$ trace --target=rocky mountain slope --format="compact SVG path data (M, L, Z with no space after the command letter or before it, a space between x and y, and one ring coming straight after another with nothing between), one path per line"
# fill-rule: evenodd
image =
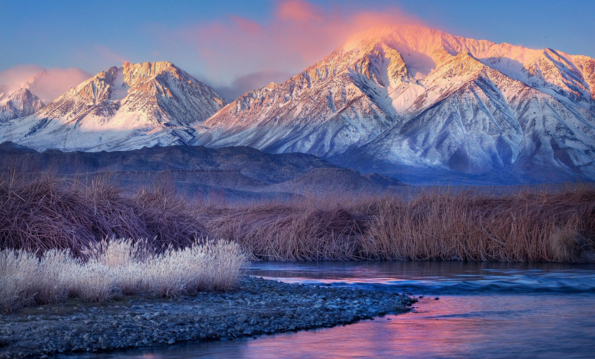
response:
M10 93L0 93L0 124L16 118L28 116L33 114L42 108L44 105L41 100L28 89L29 88L24 87Z
M498 181L530 181L543 179L543 171L548 172L547 180L595 179L595 60L584 56L573 56L552 49L534 50L508 44L496 44L488 41L468 39L417 26L375 28L352 38L326 58L285 82L248 92L196 127L201 134L195 143L212 146L244 145L275 153L299 151L325 157L336 163L366 171L374 170L390 174L408 172L453 174L498 174Z
M73 88L31 116L14 120L1 127L3 139L20 143L39 150L50 148L90 151L130 149L156 145L164 146L186 144L193 138L192 124L204 121L224 105L224 100L210 87L200 82L168 61L136 64L125 63L121 68L113 67L101 73Z

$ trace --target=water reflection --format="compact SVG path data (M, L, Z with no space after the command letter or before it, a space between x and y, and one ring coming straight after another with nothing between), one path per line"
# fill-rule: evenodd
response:
M262 337L256 339L190 344L156 350L82 356L92 358L387 358L426 358L430 357L449 358L457 357L522 358L544 357L591 358L595 352L595 295L592 290L595 285L595 266L515 265L410 262L398 263L255 264L252 270L253 274L279 278L290 281L308 281L331 282L335 285L360 286L371 290L393 288L399 292L410 286L427 295L416 305L416 312L382 318L342 327ZM440 300L433 300L436 293L440 294ZM571 288L570 293L564 293L564 288Z

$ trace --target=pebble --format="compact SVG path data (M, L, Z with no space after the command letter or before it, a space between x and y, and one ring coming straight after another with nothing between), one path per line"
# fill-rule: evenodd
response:
M0 339L5 345L0 345L0 359L19 357L41 357L58 353L81 352L98 352L154 345L173 344L187 341L228 339L343 325L388 314L408 311L416 299L391 293L337 287L291 284L245 276L241 279L236 289L226 292L202 292L194 296L183 297L173 300L151 297L124 297L116 302L102 303L101 309L82 302L44 305L45 311L41 312L34 308L27 308L0 316Z

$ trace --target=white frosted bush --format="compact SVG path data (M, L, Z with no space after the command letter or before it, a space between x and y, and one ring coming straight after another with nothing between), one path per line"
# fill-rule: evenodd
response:
M35 293L35 285L38 279L39 270L38 265L38 260L33 253L29 253L21 250L4 250L0 252L0 308L5 311L9 310L16 306L25 305L32 301Z
M104 265L95 259L91 259L85 263L80 262L73 265L68 272L64 273L63 282L67 289L69 298L80 298L87 301L104 301L110 298L114 291L117 285L118 269L109 267Z
M52 303L63 299L67 297L69 284L67 276L70 275L79 263L71 254L69 250L61 250L53 249L46 252L42 258L38 262L38 277L35 285L37 289L36 298L36 302L41 303Z
M153 253L148 250L147 242L126 240L102 241L85 252L89 260L84 261L74 258L68 250L50 250L38 259L33 252L6 250L0 251L0 309L6 311L26 305L48 303L59 301L67 297L78 298L88 301L104 301L119 292L125 295L147 294L174 297L186 294L192 294L202 290L225 290L235 285L247 258L236 243L224 242L208 242L204 244L196 244L183 249L168 249L161 253Z

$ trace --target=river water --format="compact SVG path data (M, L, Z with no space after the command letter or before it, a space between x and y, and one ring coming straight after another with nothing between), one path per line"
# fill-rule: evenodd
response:
M411 293L416 296L423 296L410 313L394 315L340 327L238 340L188 344L158 349L94 355L90 358L371 358L595 358L595 265L497 264L491 263L425 262L367 262L363 263L332 262L328 263L255 263L250 267L249 274L290 282L320 283L369 289Z

